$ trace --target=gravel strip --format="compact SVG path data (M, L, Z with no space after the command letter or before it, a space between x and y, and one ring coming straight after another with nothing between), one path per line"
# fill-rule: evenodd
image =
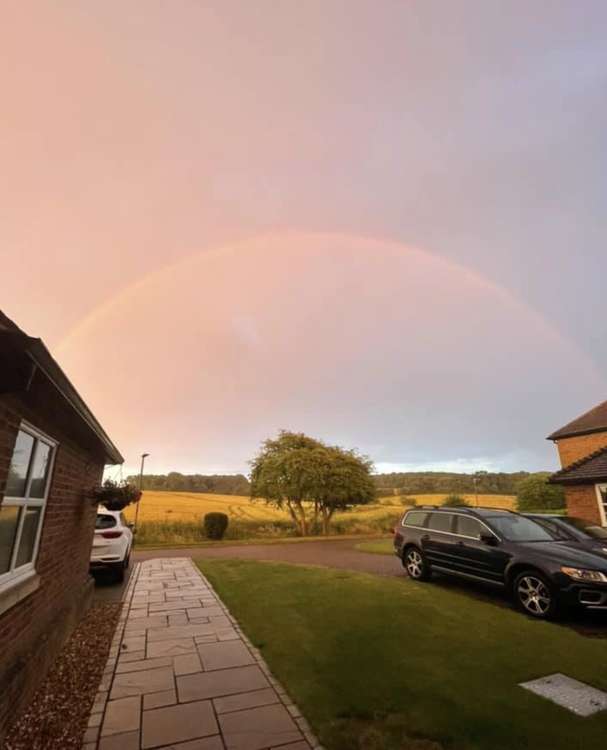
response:
M5 741L4 750L80 750L93 701L101 678L122 604L113 602L96 604L90 608L76 628L58 656L44 681L25 710L12 726Z

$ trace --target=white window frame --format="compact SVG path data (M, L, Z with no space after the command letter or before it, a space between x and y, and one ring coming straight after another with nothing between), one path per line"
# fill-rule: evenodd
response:
M53 439L26 421L22 421L19 426L19 432L25 432L34 438L34 445L28 467L24 497L18 497L5 495L0 507L37 507L41 508L40 518L36 535L31 561L16 568L15 565L19 549L25 518L25 512L20 513L18 524L12 551L9 570L0 575L0 593L27 578L35 574L35 569L42 530L44 524L46 507L49 491L51 485L58 442ZM46 445L52 449L42 498L29 498L32 479L31 472L40 442Z
M602 526L607 527L607 502L604 502L601 492L603 491L607 494L607 483L602 483L600 484L596 484L595 487L597 499L601 521Z

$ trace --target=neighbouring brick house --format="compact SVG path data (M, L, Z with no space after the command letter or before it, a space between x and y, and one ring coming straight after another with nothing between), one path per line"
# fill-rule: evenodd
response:
M87 490L100 483L105 464L123 463L122 457L39 338L30 338L0 311L0 743L11 721L30 698L62 645L90 601L93 583L89 575L89 560L97 509L86 496Z
M600 525L607 526L607 400L550 435L548 439L554 441L558 449L562 469L551 477L550 482L564 485L568 512L571 516L577 516Z

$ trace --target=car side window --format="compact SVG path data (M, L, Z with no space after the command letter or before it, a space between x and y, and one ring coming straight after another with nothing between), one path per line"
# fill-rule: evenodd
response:
M425 523L428 513L419 511L411 511L405 516L404 523L405 526L423 527Z
M479 521L473 518L462 515L456 516L456 533L464 536L471 537L475 539L480 539L481 531L481 525Z
M452 532L452 523L453 515L448 513L431 513L429 521L428 528L432 530L446 532Z

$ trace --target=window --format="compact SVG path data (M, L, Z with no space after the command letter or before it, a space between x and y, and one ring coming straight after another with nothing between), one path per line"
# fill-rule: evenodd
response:
M507 541L520 542L530 542L553 541L554 537L542 526L538 523L528 518L512 514L514 515L495 516L490 519L492 525Z
M607 484L604 484L596 486L599 504L599 510L601 514L602 524L603 526L607 526Z
M452 522L453 515L446 513L431 513L428 528L436 531L451 532Z
M412 511L406 514L404 525L409 526L423 527L427 517L429 513L425 512L416 511Z
M98 513L96 517L96 522L95 526L96 530L101 530L114 527L118 524L114 516L107 514Z
M0 586L34 569L49 483L56 444L51 440L30 426L22 425L18 433L13 450L3 502L0 506Z
M475 539L480 539L481 531L481 525L479 521L471 517L460 515L456 515L456 533L467 537L471 537Z

